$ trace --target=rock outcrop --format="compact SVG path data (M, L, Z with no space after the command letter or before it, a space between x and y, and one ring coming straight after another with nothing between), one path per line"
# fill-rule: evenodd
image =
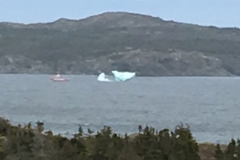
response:
M6 23L0 23L0 73L54 74L58 71L62 73L71 74L97 74L101 71L108 73L112 70L126 71L134 71L140 76L224 76L240 75L240 30L237 28L219 28L211 26L207 27L170 21L165 21L159 18L138 14L119 12L109 12L79 20L60 19L51 23L26 24Z

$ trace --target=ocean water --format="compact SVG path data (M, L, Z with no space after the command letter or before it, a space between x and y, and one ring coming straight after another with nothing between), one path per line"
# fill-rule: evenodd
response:
M50 75L0 75L0 87L1 91L0 98L0 116L8 119L15 124L26 124L31 121L35 126L36 121L44 121L46 130L50 129L56 133L77 133L79 123L83 126L84 131L90 128L93 130L99 130L105 125L111 126L114 131L120 133L132 133L136 132L139 124L152 126L158 129L168 128L172 129L181 122L186 123L191 127L191 130L198 141L206 141L222 143L226 143L232 138L240 138L240 78L236 77L137 77L127 82L113 82L109 83L96 81L97 76L67 76L71 82L61 82L57 83L50 80Z

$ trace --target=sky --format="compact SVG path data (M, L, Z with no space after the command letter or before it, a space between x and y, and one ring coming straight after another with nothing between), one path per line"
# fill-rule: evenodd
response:
M29 24L30 23L38 23L51 22L61 18L76 19L80 19L105 12L116 11L121 11L137 13L150 15L155 17L159 17L165 20L171 20L181 22L197 24L207 26L211 25L221 27L236 27L240 28L240 20L238 16L240 13L240 0L0 0L0 22L12 22Z

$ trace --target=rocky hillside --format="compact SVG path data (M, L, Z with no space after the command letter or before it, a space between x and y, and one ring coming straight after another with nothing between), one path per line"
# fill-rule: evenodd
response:
M135 71L138 75L147 76L221 76L240 75L240 29L236 28L219 28L211 26L207 27L196 25L163 20L159 18L138 14L119 12L109 12L79 20L60 19L51 23L24 24L10 23L4 22L0 23L0 73L35 73L54 74L58 71L68 74L96 74L102 71L108 73L112 70L116 69L122 71Z

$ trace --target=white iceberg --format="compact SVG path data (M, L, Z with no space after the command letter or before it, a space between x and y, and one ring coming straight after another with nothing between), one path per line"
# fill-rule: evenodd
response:
M107 78L106 77L105 73L101 73L98 77L97 80L101 82L110 82L112 81Z
M134 72L121 72L114 70L116 71L112 71L113 74L115 78L115 81L124 81L129 80L136 76L136 73Z

